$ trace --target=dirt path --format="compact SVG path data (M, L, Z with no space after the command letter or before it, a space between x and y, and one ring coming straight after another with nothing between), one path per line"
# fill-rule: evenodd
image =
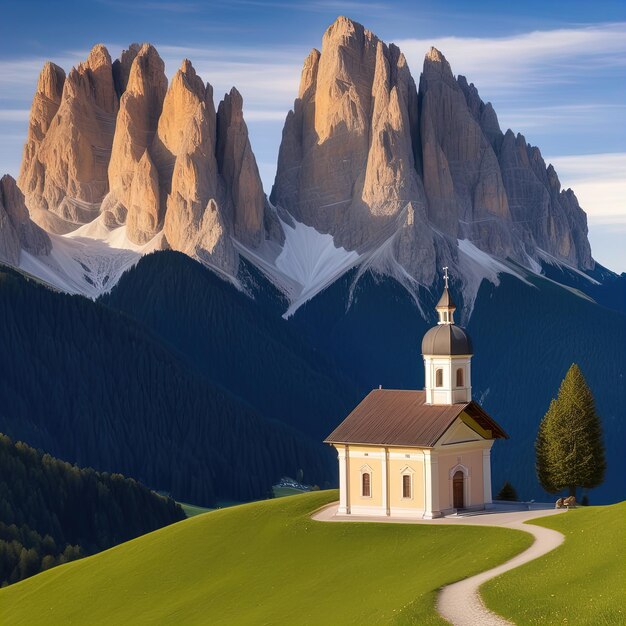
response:
M488 610L485 606L479 593L479 587L487 581L503 573L535 559L555 549L564 541L564 536L557 531L521 522L514 522L509 524L502 524L503 527L521 530L533 534L535 538L534 543L526 550L510 560L496 567L461 581L444 587L440 592L437 603L437 610L445 619L455 626L502 626L513 624ZM537 515L533 517L542 517L542 515Z
M445 619L455 626L511 626L512 623L488 610L483 603L478 591L483 583L503 573L546 554L560 545L564 540L564 536L559 532L539 526L524 524L529 520L560 513L564 510L546 509L527 511L496 512L467 517L452 518L452 517L429 520L383 519L366 516L337 516L338 503L334 503L314 513L311 517L319 521L341 522L350 521L381 521L385 523L408 523L432 525L445 524L496 526L524 531L532 534L536 539L529 548L501 565L471 577L445 587L440 591L437 603L437 610Z

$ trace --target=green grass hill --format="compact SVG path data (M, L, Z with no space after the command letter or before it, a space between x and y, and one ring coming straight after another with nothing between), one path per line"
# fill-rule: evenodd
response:
M626 501L615 505L603 507L585 507L569 511L565 514L538 520L532 523L559 531L565 535L565 542L558 548L544 557L517 568L485 584L480 590L489 608L511 619L518 624L573 624L579 626L623 625L626 621Z
M532 536L518 531L480 527L451 527L370 523L327 523L311 521L310 512L336 499L337 491L322 491L233 507L199 515L85 559L63 565L0 591L0 624L44 624L144 624L163 623L228 625L267 624L443 624L434 611L436 590L443 585L497 565L529 546Z

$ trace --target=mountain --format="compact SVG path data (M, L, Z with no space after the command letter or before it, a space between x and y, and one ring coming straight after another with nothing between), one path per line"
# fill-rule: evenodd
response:
M180 250L231 275L237 274L238 258L231 241L233 235L252 249L264 241L270 230L280 239L271 210L267 204L243 116L243 99L235 88L225 95L216 113L211 85L202 81L186 58L168 86L163 63L154 46L132 44L114 63L104 45L95 45L85 62L66 73L52 62L44 65L32 103L28 134L19 181L33 220L51 233L92 236L122 229L118 236L124 248L142 247L151 242L150 249L169 248Z
M243 114L243 98L234 87L215 108L212 85L203 81L186 58L168 85L162 59L151 44L133 44L114 62L103 45L94 46L87 59L67 74L50 62L44 66L35 92L19 183L32 219L51 233L51 251L20 255L19 266L62 289L95 297L108 290L141 255L164 247L182 251L238 284L241 257L259 268L288 299L287 315L353 267L393 277L419 298L419 287L431 287L443 265L453 268L470 311L483 279L493 276L477 271L476 258L491 257L495 273L515 271L511 263L541 275L545 261L587 272L595 268L587 236L587 222L572 190L562 190L556 171L522 135L501 131L495 110L463 76L455 77L442 52L432 48L427 52L419 80L414 79L402 52L351 19L340 17L325 32L320 52L314 48L305 60L297 99L285 122L270 201L264 194Z
M13 583L67 561L100 551L186 518L181 507L170 498L160 496L135 481L116 474L101 473L71 465L0 434L0 469L2 494L0 511L0 587Z
M259 498L275 470L306 464L305 475L318 484L335 479L331 455L316 444L372 386L419 388L422 383L421 336L434 321L432 307L441 287L440 268L449 265L461 321L475 338L475 395L514 436L494 457L494 473L511 481L524 497L544 497L532 475L534 431L569 364L578 361L593 388L608 436L609 480L594 496L609 500L626 490L617 473L624 467L614 443L622 436L624 362L618 350L626 325L626 279L595 263L590 250L586 217L571 189L562 190L556 171L521 134L501 129L493 106L432 47L426 54L421 74L414 78L401 51L353 21L340 16L324 35L321 48L305 58L298 95L284 125L275 181L269 199L264 195L244 118L242 97L234 87L215 107L213 91L186 59L168 84L162 60L151 44L132 45L114 62L102 45L69 74L49 63L44 66L35 94L19 184L25 199L16 191L0 197L0 258L60 291L87 296L96 303L57 294L41 308L41 288L20 281L19 316L6 317L18 330L8 353L21 355L20 377L4 381L6 398L30 376L29 366L66 390L56 400L60 412L75 415L77 405L95 415L106 453L101 455L87 426L80 440L63 440L39 412L48 395L20 393L11 405L24 421L10 422L22 438L74 460L88 449L90 465L111 467L128 416L140 440L153 412L161 428L171 428L167 415L175 413L174 397L184 408L182 420L194 437L175 431L179 457L162 477L147 459L153 444L162 460L166 449L158 429L135 460L124 447L117 469L139 477L149 467L150 485L184 490L190 500L212 501L227 494ZM271 450L261 477L250 479L251 458L241 451L235 478L219 460L221 438L229 452L242 431ZM189 486L176 481L199 462L203 479L219 467L219 480L201 484L196 499ZM70 366L65 341L74 342L74 332L91 358ZM58 311L60 334L43 336L47 310ZM199 409L204 402L219 424L209 435ZM274 427L285 450L277 457L269 443ZM141 399L125 405L118 389ZM119 338L134 337L136 351Z
M251 404L269 378L257 368L255 338L257 331L253 325L240 339L222 331L226 314L237 320L249 319L253 302L185 256L170 252L172 266L184 266L178 275L187 277L187 294L193 294L193 284L207 291L207 298L223 316L203 317L195 328L199 345L207 348L207 352L184 354L185 345L159 337L151 328L104 304L54 291L6 267L0 271L0 322L5 332L0 332L0 431L63 459L103 471L118 471L138 479L152 488L170 493L178 499L208 506L224 500L263 499L280 476L295 476L301 470L308 484L332 484L336 479L336 465L329 447L303 433L322 428L330 416L347 411L355 393L334 383L323 369L324 360L289 348L289 337L270 338L284 330L284 320L267 321L263 365L283 363L273 380L275 399ZM219 368L227 349L249 364L250 381L240 396L235 385L225 386L225 379L210 374ZM142 287L159 291L161 277L149 269L154 258L146 256L141 265L145 270ZM274 414L269 408L282 402L282 394L288 402L282 414ZM204 333L224 338L217 350ZM194 359L214 360L214 367L200 368ZM261 327L266 316L259 307L254 313ZM311 401L311 407L300 407L298 400ZM196 272L186 272L185 264L195 265ZM169 319L174 326L183 320ZM315 392L324 392L316 401Z
M418 89L400 50L392 44L388 46L361 25L341 16L324 34L321 52L313 50L304 62L298 97L285 123L271 199L276 206L317 231L331 234L337 246L360 253L360 264L407 282L409 287L432 285L442 265L450 265L460 279L467 300L471 300L479 288L467 257L483 252L501 261L512 260L523 267L538 272L547 255L583 271L593 269L585 215L571 190L562 191L554 167L545 165L538 148L529 146L521 135L501 132L494 108L480 99L477 89L462 76L456 78L442 53L432 47L426 55Z

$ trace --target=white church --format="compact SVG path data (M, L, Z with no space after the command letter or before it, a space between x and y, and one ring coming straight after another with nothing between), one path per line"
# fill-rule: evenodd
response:
M435 518L458 511L483 509L492 502L490 452L495 439L508 438L507 434L472 398L471 375L472 344L467 333L454 322L455 305L449 291L447 268L444 268L445 287L436 308L439 320L436 326L427 331L421 343L425 370L425 390L374 389L364 399L326 439L338 452L340 487L340 500L338 515L420 518Z

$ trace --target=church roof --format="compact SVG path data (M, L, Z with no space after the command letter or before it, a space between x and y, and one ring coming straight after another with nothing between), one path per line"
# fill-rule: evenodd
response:
M440 324L427 331L422 340L422 354L427 355L469 355L473 354L473 350L470 338L464 330L454 324Z
M370 445L420 447L433 447L460 414L464 411L477 422L479 426L485 430L490 430L493 438L509 438L502 428L474 401L449 405L430 405L425 403L425 391L374 389L364 399L326 439L325 443L361 444Z

